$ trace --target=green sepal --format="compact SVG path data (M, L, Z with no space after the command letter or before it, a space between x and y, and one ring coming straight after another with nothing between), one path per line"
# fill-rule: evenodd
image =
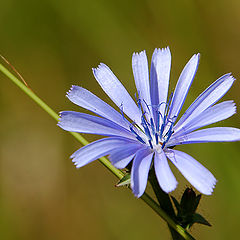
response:
M178 213L180 210L180 205L176 199L175 197L171 196L171 198L177 210Z
M182 214L186 215L184 214L190 215L194 214L199 204L201 198L201 194L197 195L196 194L191 188L186 188L186 189L183 194L180 202L181 210L183 211Z
M171 197L177 210L177 214L176 218L178 223L183 227L188 230L194 223L198 223L203 224L208 226L212 226L211 225L206 219L196 212L198 206L201 198L201 194L197 195L196 194L191 188L187 188L184 192L180 201L180 204L172 195Z
M209 226L212 226L203 216L197 213L196 212L193 216L193 223L197 223Z
M123 186L130 185L131 181L131 176L128 172L125 176L124 174L124 177L120 179L120 181L114 186L118 187Z

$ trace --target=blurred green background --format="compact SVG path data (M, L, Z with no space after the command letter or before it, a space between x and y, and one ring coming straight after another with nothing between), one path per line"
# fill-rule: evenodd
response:
M149 61L154 48L170 46L172 54L171 89L172 90L184 65L194 53L201 52L201 59L198 71L185 105L186 107L202 91L216 79L225 73L232 72L236 78L240 79L239 57L240 51L240 1L234 0L203 1L199 0L145 1L141 0L127 1L94 0L90 1L74 0L67 1L55 0L34 1L30 0L1 0L0 27L0 51L19 71L34 91L57 111L79 109L65 98L65 94L74 83L90 90L110 103L94 79L91 68L103 62L110 66L131 94L135 94L131 65L131 56L134 51L147 50ZM0 141L0 239L14 239L49 239L70 240L85 239L170 239L166 224L149 208L141 200L137 200L129 190L115 188L116 178L97 161L77 171L68 157L81 146L72 136L57 127L55 122L1 73L0 98L1 114ZM183 146L178 148L190 154L211 170L218 180L213 196L203 196L199 210L213 226L211 228L197 225L192 228L191 233L198 239L235 239L239 236L240 170L239 151L240 143L213 143ZM240 108L239 79L223 99L234 99L239 110ZM180 184L173 194L176 198L180 197L188 183L177 173ZM240 127L239 114L235 114L232 118L217 125ZM94 136L84 135L89 141L94 140Z

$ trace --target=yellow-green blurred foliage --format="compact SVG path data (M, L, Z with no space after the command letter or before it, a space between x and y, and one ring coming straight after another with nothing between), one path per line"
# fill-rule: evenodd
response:
M240 63L239 59L240 51L240 1L229 0L207 1L197 0L147 1L139 0L129 1L93 0L89 1L77 0L64 1L60 0L1 0L0 9L0 52L17 68L34 91L57 111L79 109L65 98L65 94L72 84L80 85L90 90L110 103L94 79L90 69L102 61L109 66L132 94L136 93L131 70L131 53L146 49L150 61L154 48L170 46L172 54L171 91L184 65L194 53L201 52L201 59L199 69L185 105L188 106L192 100L211 83L224 73L231 72L238 80L223 99L234 99L240 110ZM1 109L0 146L0 239L36 240L45 239L71 240L88 239L108 240L129 239L170 239L166 224L149 208L141 200L137 200L128 189L115 189L116 178L97 162L77 170L69 159L70 154L79 148L80 144L64 131L57 127L53 120L5 77L0 74L0 105ZM240 143L212 143L192 145L177 148L186 151L211 170L218 180L213 196L203 196L199 211L211 222L213 228L195 225L191 232L198 239L235 239L239 236L240 168ZM240 127L239 113L219 125ZM188 185L178 173L180 184L174 194L178 199ZM94 136L84 135L89 140L94 140Z

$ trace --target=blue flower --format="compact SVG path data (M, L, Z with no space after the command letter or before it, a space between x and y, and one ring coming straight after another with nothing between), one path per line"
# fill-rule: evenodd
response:
M168 98L168 94L171 60L171 54L169 48L164 49L155 49L152 58L150 73L149 77L148 63L145 51L132 54L132 66L137 92L136 101L134 101L127 91L107 65L101 63L93 72L96 79L104 91L119 108L119 112L113 108L89 91L79 86L73 86L67 95L70 101L92 112L98 116L71 111L62 111L58 125L65 130L75 132L102 135L107 137L91 143L77 150L71 157L77 168L81 167L103 156L107 155L114 166L121 169L126 167L132 160L131 177L131 187L134 194L139 197L144 193L147 183L148 175L150 168L154 168L160 186L167 194L177 187L177 182L169 166L168 160L170 160L188 181L200 192L207 195L211 194L216 183L216 179L211 172L186 153L173 149L176 145L207 142L227 142L240 140L240 129L228 127L217 127L198 129L228 118L236 112L234 101L226 101L215 104L230 88L235 80L229 73L218 79L203 92L197 98L177 122L178 116L193 80L199 63L199 54L193 55L184 68L179 78L174 92Z

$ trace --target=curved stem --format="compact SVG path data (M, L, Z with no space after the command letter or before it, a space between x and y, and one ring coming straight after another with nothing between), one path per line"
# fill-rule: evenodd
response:
M59 117L59 115L54 111L41 99L28 87L21 81L17 78L10 72L1 64L0 65L0 71L5 75L12 81L25 93L36 103L54 119L57 121L58 121ZM102 164L106 167L116 176L120 179L124 176L124 173L118 169L112 166L112 165L107 158L103 157L99 159ZM83 137L78 133L74 132L70 132L70 134L78 140L81 144L85 146L86 145L90 143Z
M144 193L141 198L146 204L147 204L161 217L178 233L185 239L188 240L194 240L194 238L183 228L179 225L175 223L169 215L164 211L162 209L147 193Z
M0 65L0 71L6 76L15 84L25 93L55 120L58 121L59 117L57 113L54 111L42 100L28 87L20 80L17 78L1 64ZM169 215L165 213L162 209L149 195L145 193L145 194L142 195L141 199L149 206L161 217L186 240L194 240L194 238L189 234L179 225L174 222ZM124 175L124 173L120 170L114 167L106 157L103 157L99 159L99 160L104 166L114 174L117 178L121 179ZM78 133L74 132L70 132L70 134L74 137L83 145L87 145L88 141Z
M152 187L157 199L159 203L161 208L170 216L172 220L176 221L176 217L172 203L169 195L163 191L159 185L154 169L151 169L149 173L149 181ZM168 222L168 226L173 240L183 240L184 238L177 232L175 230Z

